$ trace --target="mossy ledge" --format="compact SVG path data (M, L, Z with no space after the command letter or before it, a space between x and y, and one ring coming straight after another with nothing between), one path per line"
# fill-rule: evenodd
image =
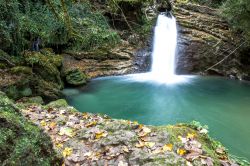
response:
M19 108L9 99L7 97L4 93L0 92L0 163L5 166L10 165L35 165L39 166L56 165L60 165L62 162L62 158L59 154L54 151L52 143L50 137L46 134L37 126L23 117L21 113Z
M142 125L135 122L124 120L111 119L107 116L88 113L82 113L67 104L65 100L61 99L45 105L37 103L14 103L8 99L4 93L0 92L0 102L1 106L0 113L0 128L1 132L0 136L1 152L0 162L6 165L61 165L63 160L65 165L122 165L201 165L219 165L223 164L232 165L248 165L249 163L231 157L220 143L215 141L206 134L206 128L197 123L171 125L158 127ZM56 152L62 155L63 159Z

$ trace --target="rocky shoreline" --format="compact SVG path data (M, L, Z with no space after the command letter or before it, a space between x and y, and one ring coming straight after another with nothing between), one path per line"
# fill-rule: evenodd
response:
M15 104L10 101L2 92L1 95L1 106L0 117L1 121L8 121L14 124L17 123L5 114L11 114L10 110L13 106L17 112L23 114L17 116L24 116L27 122L31 122L35 124L34 128L39 131L37 127L41 128L44 133L49 136L54 147L46 150L54 154L53 148L58 155L51 156L50 162L57 161L53 165L63 164L66 165L116 165L120 166L131 165L185 165L189 166L194 165L205 165L209 166L216 165L231 165L235 166L241 164L230 158L224 147L219 143L210 138L207 134L207 130L198 123L170 125L158 127L142 125L137 122L133 122L125 120L121 120L111 119L106 116L88 113L83 113L79 112L72 107L68 105L66 101L62 99L52 102L46 105L42 105L31 101L31 103L24 103L20 102ZM36 152L37 158L31 160L32 156L23 156L23 160L28 157L27 164L32 161L39 160L41 154ZM0 134L0 143L8 144L7 140L3 140L3 136L8 133L4 132ZM10 162L8 158L1 158L1 162L6 163ZM6 124L1 123L0 130L6 129ZM7 157L14 152L10 150L5 152ZM7 127L8 131L17 132L14 130Z

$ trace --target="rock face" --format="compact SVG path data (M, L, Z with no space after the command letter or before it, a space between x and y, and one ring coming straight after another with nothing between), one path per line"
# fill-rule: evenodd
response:
M93 52L67 52L63 55L64 59L63 66L64 70L77 69L75 68L79 69L85 73L88 77L92 78L100 76L114 75L118 75L130 73L134 70L134 56L135 48L131 47L126 44L112 49L106 49L100 50L100 49Z
M239 78L244 73L242 65L240 62L239 50L234 51L241 43L240 38L233 35L225 21L220 18L218 10L207 7L179 1L173 1L174 7L174 14L177 20L178 26L178 36L177 69L177 74L203 73L208 74L213 74L225 76L233 75ZM222 60L227 56L229 57L214 67L210 67Z

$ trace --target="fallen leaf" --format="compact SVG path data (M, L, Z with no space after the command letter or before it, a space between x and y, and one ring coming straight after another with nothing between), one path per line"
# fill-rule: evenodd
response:
M65 127L61 127L60 130L59 135L63 136L64 135L71 137L72 137L76 134L74 133L72 128Z
M59 143L57 144L56 145L57 148L62 148L63 146L63 144Z
M89 117L88 113L83 113L82 115L84 119L88 119Z
M139 132L139 137L143 137L147 135L151 132L151 129L148 128L144 126L143 128L142 126L140 133Z
M46 126L47 125L45 121L46 120L43 120L40 122L41 126Z
M188 161L186 161L186 165L189 166L194 166Z
M84 126L86 127L89 128L87 127L92 127L96 125L98 123L95 121L88 123Z
M196 159L200 157L200 154L196 152L192 152L188 154L185 156L186 159L190 161L194 161Z
M145 142L145 145L149 148L151 148L155 146L155 143L153 142Z
M165 152L160 148L159 148L151 152L154 154L157 154Z
M53 108L48 108L47 112L48 110L48 114L49 113L53 111Z
M187 138L188 139L194 139L195 135L195 133L188 133Z
M57 124L55 122L51 122L49 125L49 127L51 130L55 129L55 128Z
M141 141L138 141L140 142L136 144L135 147L140 148L144 147L145 145L145 143Z
M73 149L71 148L66 147L63 151L63 156L66 157L71 155L73 151Z
M95 133L95 138L98 139L103 138L101 137L105 137L109 134L104 132L104 131L99 132Z
M123 146L122 150L127 153L129 152L129 151L128 147L124 146Z
M185 155L186 151L187 150L181 148L177 150L177 153L182 156Z
M178 138L184 145L188 140L188 139L181 136L178 136Z
M167 144L163 146L162 149L164 152L167 151L172 151L173 147L173 145L171 144Z

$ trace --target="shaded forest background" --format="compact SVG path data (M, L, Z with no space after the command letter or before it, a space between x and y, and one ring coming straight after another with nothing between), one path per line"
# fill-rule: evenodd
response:
M0 3L0 43L1 55L3 51L11 55L19 55L22 51L32 48L32 43L38 39L40 40L42 47L50 47L59 52L62 50L88 50L119 43L121 37L119 33L113 29L108 17L105 17L105 12L109 11L114 14L120 9L118 3L121 0L92 1L84 0L80 1L74 0L31 0L27 1L21 0L12 0L8 1L2 0ZM234 31L244 35L249 42L250 38L250 1L246 0L190 0L191 2L218 8L221 8L221 14L229 23ZM105 9L96 8L96 2L104 4ZM146 20L142 17L140 21L141 25L146 23ZM144 3L152 3L153 1L149 0L140 2ZM141 0L129 1L133 3Z

